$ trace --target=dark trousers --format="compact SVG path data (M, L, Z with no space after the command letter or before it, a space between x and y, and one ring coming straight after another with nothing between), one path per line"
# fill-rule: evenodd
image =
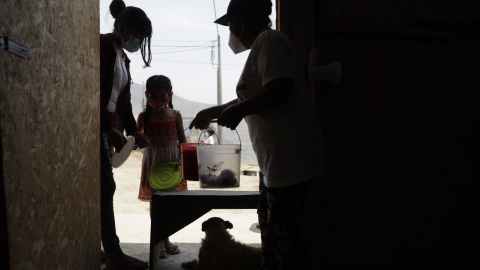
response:
M101 136L100 150L101 166L101 239L106 256L110 256L122 253L118 236L116 235L115 220L113 205L113 198L116 188L116 184L114 180L112 168L111 164L112 146L111 142L107 138L103 132Z
M302 270L309 269L308 264L309 261L306 255L306 245L303 241L303 228L302 219L309 187L312 180L308 180L293 186L282 188L267 188L262 182L260 188L261 193L257 211L261 230L262 250L263 255L262 270Z

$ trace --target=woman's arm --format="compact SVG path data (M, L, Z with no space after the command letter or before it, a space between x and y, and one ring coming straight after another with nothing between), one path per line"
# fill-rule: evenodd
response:
M267 83L259 94L248 98L224 109L217 119L218 124L234 130L243 118L248 115L255 114L275 109L286 101L291 95L293 91L293 80L290 78L280 78Z
M114 126L111 120L110 114L107 107L110 97L112 84L110 82L109 78L113 76L112 61L115 61L114 55L115 53L112 41L109 35L105 34L100 34L100 126L101 132L106 132L111 130ZM121 145L117 146L121 149Z
M191 129L194 127L201 130L206 129L210 126L210 124L213 119L217 119L224 110L230 106L231 106L238 103L238 99L235 99L225 104L212 107L203 110L198 113L192 121L189 127Z
M248 115L255 114L267 111L272 110L286 102L291 95L293 91L293 79L289 78L279 78L281 79L276 79L268 83L263 87L263 91L257 95L251 97L240 102L236 106L244 113L243 117Z
M119 112L119 116L122 118L124 127L126 134L130 135L134 135L138 131L136 122L132 112L131 95L131 85L129 80L127 85L118 98L117 105L117 111Z

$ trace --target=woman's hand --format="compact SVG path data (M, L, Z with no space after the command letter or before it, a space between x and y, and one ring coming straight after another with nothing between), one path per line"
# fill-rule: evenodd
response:
M149 143L147 138L146 137L143 133L137 131L131 135L135 138L135 145L136 145L141 149L147 147Z
M235 130L236 128L244 117L244 115L242 111L240 106L237 103L236 105L232 105L225 109L220 115L217 120L217 124L232 129L230 130Z
M105 132L105 134L110 141L112 142L116 152L120 152L123 148L127 141L124 135L120 131L115 128L113 128L110 130Z
M192 121L189 127L191 130L194 126L196 129L200 129L202 130L207 129L210 125L212 119L215 119L220 116L223 111L227 108L233 105L238 103L238 99L235 99L225 104L212 107L202 110L198 113Z
M212 120L211 116L204 110L203 110L199 112L192 121L189 127L189 129L192 129L193 127L197 129L203 130L208 128L209 127Z

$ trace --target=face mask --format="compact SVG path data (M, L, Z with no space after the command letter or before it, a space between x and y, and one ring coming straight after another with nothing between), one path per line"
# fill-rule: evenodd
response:
M127 33L128 33L130 37L128 40L129 41L123 41L123 36L122 39L122 47L129 52L133 53L139 50L141 45L141 41L137 38L130 35L130 34L127 29Z
M157 112L166 109L168 105L170 100L169 98L165 99L158 99L148 98L147 100L149 105Z
M229 46L235 54L237 54L247 50L247 49L236 35L231 31L230 30L229 42ZM240 33L240 38L243 31L243 27Z

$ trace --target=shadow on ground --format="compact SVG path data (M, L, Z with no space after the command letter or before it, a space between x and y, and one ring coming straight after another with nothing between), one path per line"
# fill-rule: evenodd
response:
M193 260L198 258L198 252L200 248L201 244L199 243L174 243L180 247L181 253L174 255L167 255L167 258L159 260L156 265L155 270L184 270L181 266L182 262L189 261ZM137 258L144 261L148 262L149 254L149 243L121 243L121 247L124 253ZM106 265L102 265L102 269L104 269Z
M178 245L181 250L181 253L174 255L167 255L167 258L159 260L158 261L155 267L155 270L185 270L181 266L182 262L190 261L198 258L198 254L201 244L199 243L174 243ZM125 253L145 261L148 261L149 251L149 243L121 243L121 246L124 252ZM257 243L249 244L250 246L260 247L260 244ZM255 223L251 226L255 227ZM104 269L104 265L102 265L102 269Z

